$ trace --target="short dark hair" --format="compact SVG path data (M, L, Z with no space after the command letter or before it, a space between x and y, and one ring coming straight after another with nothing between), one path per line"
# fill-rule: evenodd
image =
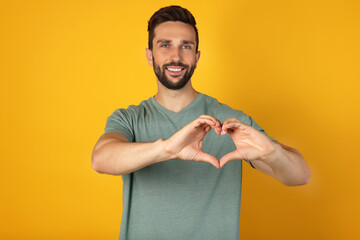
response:
M155 36L154 29L160 24L169 21L179 21L184 23L189 24L194 28L196 36L196 53L198 50L199 40L197 27L196 26L196 22L194 16L186 9L176 5L172 5L172 6L165 7L160 9L152 15L152 16L148 22L148 31L149 33L148 46L151 51L153 47L153 40Z

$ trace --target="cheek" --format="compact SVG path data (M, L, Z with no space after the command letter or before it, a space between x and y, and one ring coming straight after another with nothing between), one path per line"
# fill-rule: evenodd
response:
M191 61L195 62L196 61L196 57L197 57L195 53L191 52L184 52L183 54L183 58L189 60L187 61Z
M192 65L196 65L197 61L196 62L196 57L193 55L189 55L186 59L186 61L187 63Z
M166 56L163 54L157 54L154 58L154 62L155 60L157 65L161 65L165 62L163 61L166 61Z

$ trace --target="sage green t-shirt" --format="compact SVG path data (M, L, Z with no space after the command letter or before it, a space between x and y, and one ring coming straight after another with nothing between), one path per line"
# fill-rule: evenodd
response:
M123 210L119 240L222 240L239 239L239 228L242 170L242 161L232 161L228 163L221 169L217 169L208 163L175 159L151 165L129 174L123 176ZM167 139L186 125L202 115L210 115L222 121L234 117L266 134L262 128L250 117L240 111L235 110L226 105L219 103L216 99L200 93L194 101L178 113L172 112L157 103L153 97L142 102L137 106L132 105L125 109L118 109L108 118L105 133L117 132L123 135L131 142L151 142L161 139ZM219 136L212 129L205 137L203 143L203 151L213 155L219 159L225 154L235 150L235 145L229 135Z

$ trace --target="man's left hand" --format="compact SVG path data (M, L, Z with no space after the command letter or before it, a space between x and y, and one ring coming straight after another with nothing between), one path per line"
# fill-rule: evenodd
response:
M235 118L231 118L224 121L222 125L221 135L229 134L233 140L237 148L236 150L225 155L220 159L220 167L222 167L228 162L234 160L263 160L270 155L275 152L275 145L267 136L256 129L250 126L243 123L239 120Z

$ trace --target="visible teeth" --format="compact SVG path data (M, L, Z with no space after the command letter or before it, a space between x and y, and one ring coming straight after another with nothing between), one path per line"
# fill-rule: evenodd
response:
M182 70L183 69L177 68L166 68L171 71L178 72Z

